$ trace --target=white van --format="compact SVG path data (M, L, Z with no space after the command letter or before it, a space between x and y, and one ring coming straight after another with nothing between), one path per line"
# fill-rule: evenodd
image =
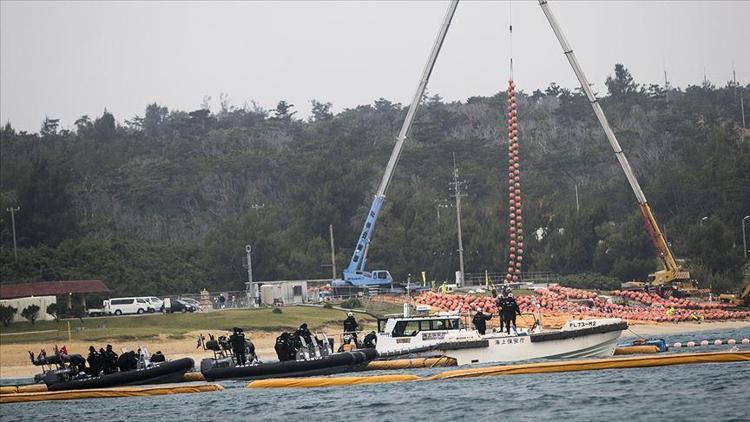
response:
M128 297L126 298L113 298L105 301L105 312L108 314L120 315L127 314L142 314L146 312L154 312L155 310L153 306L145 298Z
M147 297L140 297L136 299L145 299L148 304L151 305L156 312L162 312L164 307L164 304L162 300L157 297L151 296Z

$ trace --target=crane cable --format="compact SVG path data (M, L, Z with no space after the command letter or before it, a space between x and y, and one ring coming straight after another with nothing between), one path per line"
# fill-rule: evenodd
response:
M523 256L523 232L519 154L517 108L515 85L513 77L512 24L512 1L509 1L509 11L510 75L508 80L507 101L508 145L508 182L509 204L509 244L508 265L504 283L516 283L520 281Z

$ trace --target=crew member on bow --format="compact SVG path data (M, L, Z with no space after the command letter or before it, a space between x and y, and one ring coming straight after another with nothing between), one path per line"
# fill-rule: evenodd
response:
M486 331L486 321L491 320L493 316L492 314L486 315L483 313L483 309L481 308L477 308L477 312L473 318L472 322L475 328L479 333L480 335L484 335Z

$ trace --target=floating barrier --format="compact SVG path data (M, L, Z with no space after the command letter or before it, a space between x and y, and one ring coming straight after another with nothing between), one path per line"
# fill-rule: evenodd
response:
M302 378L284 378L253 381L248 384L247 388L305 388L342 386L410 381L452 379L491 376L565 372L662 366L709 363L750 362L750 351L740 351L736 352L719 352L688 354L684 353L659 356L647 356L623 358L612 358L591 360L563 361L500 366L447 371L427 378L421 378L415 375L389 375L365 377Z
M448 371L428 378L432 380L490 376L564 372L647 367L705 363L750 362L750 351L739 351L735 352L722 352L687 354L682 353L657 356L648 356L624 358L616 358L570 361L563 361L501 366Z
M358 377L342 377L320 378L283 378L260 380L253 381L247 384L247 388L305 388L328 387L387 383L422 380L422 378L416 375L382 375L380 376Z
M423 368L446 367L457 366L457 363L455 359L448 357L438 357L436 358L427 358L405 359L374 361L369 362L366 367L367 370L385 370L402 369Z
M186 372L183 377L183 381L187 382L206 381L205 378L201 372Z
M723 340L721 339L717 339L712 342L708 340L704 340L698 343L691 341L685 342L687 343L676 342L671 346L674 348L689 347L689 348L693 347L715 345L713 346L728 345L733 346L739 343L746 345L750 345L750 339L745 338L739 341L732 339Z
M48 391L46 384L28 384L26 385L18 385L4 386L0 386L0 395L15 394L20 393L24 393L43 392Z
M636 345L632 346L627 346L617 347L614 352L614 355L620 355L643 354L649 354L658 353L661 351L658 346L654 345Z
M132 387L122 387L102 389L95 389L39 392L20 392L13 394L0 394L0 403L10 403L57 400L71 400L97 398L134 397L194 393L218 391L224 390L222 386L217 384L196 384L192 385L178 385L140 388Z

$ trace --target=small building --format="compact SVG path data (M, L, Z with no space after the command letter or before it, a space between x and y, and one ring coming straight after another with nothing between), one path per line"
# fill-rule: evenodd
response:
M261 303L272 306L275 300L280 300L285 304L299 304L308 302L307 281L278 281L274 282L263 282L260 289Z
M14 321L23 321L21 310L35 303L40 309L38 320L52 320L52 316L46 313L46 307L53 303L64 303L70 310L76 303L85 306L85 297L88 295L112 293L101 280L67 280L65 281L51 281L0 285L0 304L13 307L18 310L14 317Z

